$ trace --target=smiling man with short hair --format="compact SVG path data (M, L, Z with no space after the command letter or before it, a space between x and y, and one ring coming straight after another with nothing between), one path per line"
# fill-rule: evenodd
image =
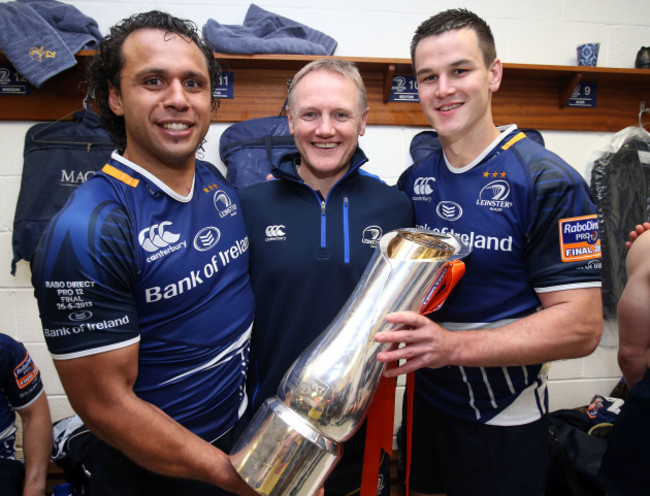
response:
M561 158L529 139L516 125L498 129L492 120L492 97L501 84L503 70L489 26L482 18L464 9L451 9L433 16L418 27L412 41L411 54L423 113L438 135L442 149L409 168L398 181L413 203L418 227L456 235L472 247L464 276L441 308L429 318L408 311L387 316L396 329L377 334L375 340L393 345L378 359L400 365L386 373L391 376L416 370L413 409L413 440L410 482L411 494L544 496L545 489L548 433L544 417L548 410L547 375L552 360L585 356L597 347L602 329L600 282L600 245L595 207L584 179Z
M283 157L272 172L277 179L239 190L251 246L251 281L256 299L256 318L253 334L248 384L253 414L268 397L275 395L284 374L299 355L331 322L350 296L383 234L391 230L412 225L412 211L407 196L362 170L367 158L358 146L358 139L365 131L368 113L365 88L357 68L352 63L335 59L321 59L307 65L296 74L289 91L288 102L289 123L299 153ZM365 424L343 447L344 455L325 484L325 494L329 496L357 495L360 489L366 428ZM385 470L381 494L387 495L389 473ZM385 455L383 468L388 469L388 459Z

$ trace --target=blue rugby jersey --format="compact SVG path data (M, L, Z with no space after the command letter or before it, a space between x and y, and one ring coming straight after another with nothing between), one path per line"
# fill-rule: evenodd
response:
M245 381L254 303L248 275L248 240L236 193L210 164L197 161L193 187L188 197L182 197L145 170L115 153L100 172L75 191L65 206L52 220L42 238L33 263L33 281L47 344L54 359L68 359L113 350L139 342L139 368L134 390L139 397L159 407L178 422L208 441L216 439L232 426L246 408Z
M442 153L434 153L405 171L399 182L413 202L418 227L457 234L473 248L466 264L466 273L440 310L430 317L448 329L482 329L499 326L535 312L541 305L536 293L600 286L600 240L595 209L586 183L576 171L557 156L531 140L512 126L482 154L464 168L456 169L447 164ZM447 367L421 370L416 373L416 392L447 413L472 421L496 425L514 425L527 423L540 417L548 408L546 381L549 363L521 367Z
M15 454L15 411L28 406L44 392L39 370L24 346L7 335L0 333L0 458L13 458Z

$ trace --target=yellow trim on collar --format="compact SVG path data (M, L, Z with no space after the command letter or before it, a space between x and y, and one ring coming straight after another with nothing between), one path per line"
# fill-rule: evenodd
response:
M106 163L102 169L104 173L134 188L138 186L140 180L134 178L114 167Z
M505 144L502 147L503 151L508 149L513 145L522 139L526 137L525 133L524 132L520 132L512 138Z

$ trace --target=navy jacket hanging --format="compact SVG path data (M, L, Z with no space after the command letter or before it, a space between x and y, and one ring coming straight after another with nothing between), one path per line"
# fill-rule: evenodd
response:
M288 154L297 152L294 139L289 130L287 116L272 116L241 121L231 125L221 135L219 148L220 158L227 168L226 180L237 190L241 188L265 181L273 166L278 165L280 158Z

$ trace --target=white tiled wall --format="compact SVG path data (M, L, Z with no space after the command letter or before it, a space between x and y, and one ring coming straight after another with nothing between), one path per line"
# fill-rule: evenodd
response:
M419 23L437 11L453 7L466 7L484 17L492 25L500 58L505 62L562 65L575 65L575 47L582 42L600 41L599 66L632 68L639 47L650 44L650 3L645 0L520 0L516 5L507 0L481 1L452 1L409 0L402 2L391 0L329 0L323 3L301 0L256 0L258 6L324 32L338 41L337 56L408 58L411 35ZM0 262L5 267L0 272L0 329L25 343L42 370L55 420L69 415L71 411L43 341L31 287L29 267L22 261L14 278L9 273L11 255L11 232L22 167L22 155L25 132L34 123L2 121L0 116ZM550 393L551 409L574 407L587 403L595 393L607 394L618 380L620 372L616 363L615 326L605 334L604 344L588 358L558 362L551 367ZM194 20L201 28L210 17L223 24L242 24L250 2L242 0L191 0L134 2L130 0L85 0L68 2L98 21L101 32L106 33L108 27L128 14L155 8ZM401 170L410 164L408 149L410 139L422 128L383 127L376 126L368 128L360 143L371 160L368 169L391 183L395 182ZM563 157L586 177L591 156L610 141L611 133L563 132L543 132L548 147ZM205 158L218 165L218 139L226 124L213 124L208 136Z

